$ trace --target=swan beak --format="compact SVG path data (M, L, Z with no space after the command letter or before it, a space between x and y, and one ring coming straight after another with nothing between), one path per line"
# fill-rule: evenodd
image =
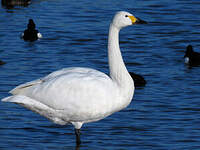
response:
M128 16L131 20L133 25L134 24L147 24L147 22L139 18L137 18L133 16Z

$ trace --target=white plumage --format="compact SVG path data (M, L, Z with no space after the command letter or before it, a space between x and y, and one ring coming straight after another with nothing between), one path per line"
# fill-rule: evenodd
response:
M121 11L116 14L110 26L108 44L108 52L110 75L109 76L99 71L89 68L74 67L61 69L50 74L43 78L32 81L18 86L9 92L14 95L3 99L1 101L9 102L13 102L21 105L49 119L58 124L65 125L63 124L71 123L74 125L76 130L77 144L80 144L80 135L79 130L84 122L85 123L95 121L105 118L105 117L126 107L131 102L134 91L134 83L126 68L122 58L119 46L119 32L121 28L136 23L142 23L141 20L136 18L131 14L127 12Z

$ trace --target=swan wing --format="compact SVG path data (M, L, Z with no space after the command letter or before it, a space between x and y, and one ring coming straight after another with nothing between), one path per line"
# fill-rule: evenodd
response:
M74 72L81 73L87 73L89 71L96 71L96 70L88 68L75 67L72 67L68 68L64 68L53 72L43 78L38 79L28 82L27 82L16 87L9 92L10 93L14 95L18 94L22 94L25 90L28 90L26 89L35 85L40 84L43 82L47 81L61 75L69 73L76 73Z
M8 92L14 95L16 95L22 93L23 93L24 90L35 85L42 83L44 81L42 79L38 79L36 80L32 80L34 81L27 82L16 87L10 91Z

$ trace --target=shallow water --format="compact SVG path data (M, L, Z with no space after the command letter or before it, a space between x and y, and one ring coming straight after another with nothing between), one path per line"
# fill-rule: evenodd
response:
M160 1L152 0L134 1L130 0L124 1L120 0L116 1L111 0L105 1L87 1L82 2L74 0L70 1L62 0L32 0L32 3L27 7L16 7L8 10L4 7L0 7L0 59L7 63L0 67L0 99L9 95L8 91L20 84L46 75L51 72L64 67L77 66L82 66L91 67L102 71L108 73L107 56L107 39L108 27L111 19L115 12L121 10L126 10L147 21L148 25L137 25L123 29L120 33L120 37L122 53L128 69L130 71L143 75L147 82L145 87L136 89L132 103L125 109L110 116L103 120L94 123L86 124L82 127L82 134L81 138L83 143L79 149L82 150L86 149L117 150L121 149L148 150L170 150L174 149L179 150L199 150L200 148L200 119L200 99L199 88L200 82L199 77L200 67L188 68L184 63L183 57L185 49L188 44L192 44L197 52L200 47L199 41L200 29L200 2L193 0L168 0ZM56 125L40 116L15 104L0 102L0 149L4 150L19 149L33 150L38 149L76 149L75 144L75 137L72 125L62 126ZM31 43L25 42L18 37L25 28L29 18L33 18L36 24L37 29L43 34L43 38L36 42Z

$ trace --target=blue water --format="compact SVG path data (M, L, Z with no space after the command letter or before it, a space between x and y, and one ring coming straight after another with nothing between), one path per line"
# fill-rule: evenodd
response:
M9 96L8 91L20 84L29 81L42 77L53 71L64 67L79 66L91 67L102 71L108 74L107 53L107 36L109 23L116 11L125 10L130 12L144 20L148 21L148 25L137 25L125 28L120 33L120 37L122 53L127 66L128 70L143 75L147 82L145 87L136 89L132 103L125 109L97 122L86 124L82 127L82 131L81 138L83 142L79 150L90 150L94 149L105 150L199 150L200 148L200 91L199 93L200 82L199 77L200 67L196 67L190 68L184 64L183 56L187 45L192 44L197 52L200 48L199 38L200 32L200 2L196 0L165 0L161 1L153 0L145 0L141 1L131 0L120 0L92 1L86 0L82 2L74 0L69 1L65 0L32 0L32 3L27 7L18 6L11 9L0 7L0 59L7 63L0 67L0 100L4 97ZM67 150L76 149L74 131L72 125L64 126L56 125L44 118L18 105L9 103L4 103L0 102L0 150L19 150L23 149L30 150L40 149L57 150ZM19 37L26 27L29 17L35 21L37 29L42 33L43 37L41 40L31 43L22 41Z

